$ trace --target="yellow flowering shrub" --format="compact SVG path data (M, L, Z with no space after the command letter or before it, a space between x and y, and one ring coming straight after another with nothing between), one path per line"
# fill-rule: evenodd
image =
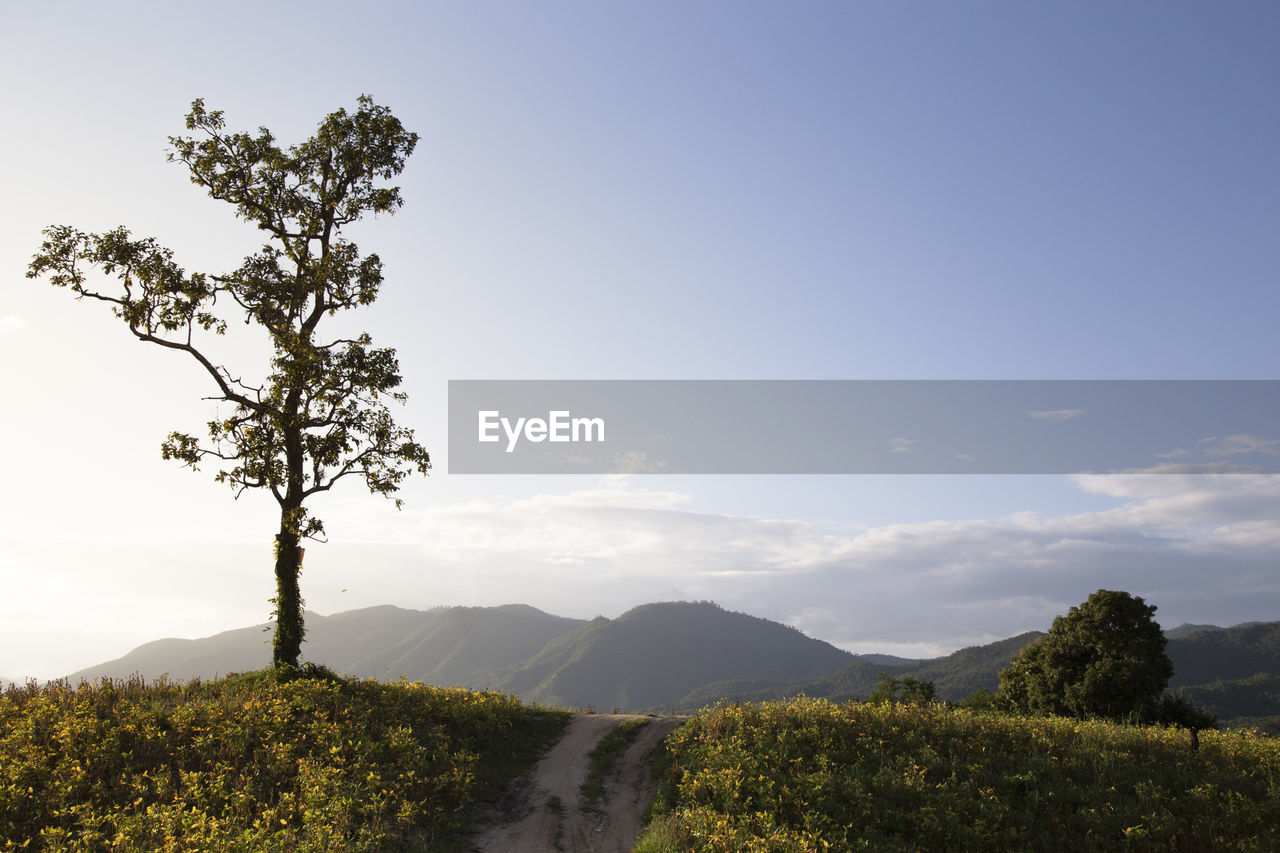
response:
M306 678L283 680L259 673L215 682L147 685L139 680L10 690L0 697L0 849L91 851L338 851L379 849L398 839L428 839L457 830L463 809L506 779L513 752L533 760L532 742L546 740L564 723L554 712L532 712L507 696L402 683Z
M922 851L1095 850L1280 850L1280 745L1268 737L1246 732L1201 732L1199 751L1192 751L1186 731L1059 718L1017 717L945 707L800 701L719 707L697 715L668 739L667 789L660 798L665 804L638 851L758 851L772 853L832 850Z

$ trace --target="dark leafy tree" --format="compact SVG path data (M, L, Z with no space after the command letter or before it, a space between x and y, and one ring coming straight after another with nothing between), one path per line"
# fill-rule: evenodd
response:
M879 673L877 685L868 698L869 703L893 703L919 705L927 705L935 700L935 684L928 680L919 680L911 675L905 675L899 678L891 676L886 673Z
M1196 706L1184 694L1167 691L1159 697L1155 705L1152 721L1167 726L1177 726L1189 730L1193 749L1198 749L1199 744L1198 735L1199 730L1216 728L1218 723L1217 715Z
M356 245L342 238L342 229L369 213L392 213L403 204L399 189L382 183L400 173L417 140L388 110L362 95L353 114L341 109L325 117L310 140L282 149L265 127L254 135L226 131L222 111L207 111L202 100L194 101L185 123L196 137L171 137L169 159L186 165L192 181L267 234L264 246L225 274L186 273L153 238L135 239L125 227L96 235L63 225L50 227L28 270L28 277L48 276L52 284L107 304L138 340L186 354L206 372L216 392L209 398L231 406L208 424L208 441L175 431L162 444L162 455L195 469L209 461L218 468L215 479L241 494L248 489L266 489L279 504L280 520L276 537L273 662L276 667L297 667L304 631L299 583L302 539L323 539L324 526L305 506L306 500L348 478L361 478L371 492L390 497L410 471L429 472L429 455L408 430L395 424L386 403L405 401L395 350L373 347L369 334L323 339L318 328L327 317L375 301L384 277L377 254L361 257ZM268 336L274 354L257 382L215 360L209 342L226 331L229 316L255 326ZM117 282L114 287L89 282L92 269Z
M958 703L960 707L973 711L991 711L999 708L996 695L993 691L985 687L979 687L971 694Z
M1153 614L1157 608L1126 592L1099 590L1081 605L1055 619L1047 635L1026 648L1000 675L1000 701L1011 710L1024 713L1042 713L1136 721L1152 719L1156 713L1156 705L1172 674L1172 666L1165 653L1166 639Z

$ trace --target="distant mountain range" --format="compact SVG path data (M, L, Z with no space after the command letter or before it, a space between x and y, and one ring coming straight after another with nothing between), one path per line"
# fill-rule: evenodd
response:
M347 674L393 681L402 676L434 684L485 689L495 686L498 676L557 638L587 624L584 620L557 617L524 605L493 607L445 607L422 611L386 605L342 612L329 616L306 613L303 658ZM198 639L163 639L144 644L120 658L72 673L68 681L101 677L124 678L136 673L151 680L163 674L172 679L206 678L262 668L270 663L271 624L263 624Z
M802 695L840 700L865 698L875 687L881 673L933 681L938 698L958 702L981 688L996 690L1000 669L1043 633L1030 632L935 659L911 660L885 655L853 655L777 622L723 609L712 603L669 602L640 606L614 619L579 620L555 616L525 605L438 608L425 611L379 606L324 616L308 613L303 658L355 676L392 680L400 678L515 694L527 701L600 710L694 710L722 699L756 701ZM1165 632L1175 673L1171 684L1230 724L1255 725L1280 731L1280 621L1236 626L1184 625ZM147 643L120 658L70 674L68 680L129 677L207 678L264 667L270 658L269 625L258 625L199 639L165 639Z

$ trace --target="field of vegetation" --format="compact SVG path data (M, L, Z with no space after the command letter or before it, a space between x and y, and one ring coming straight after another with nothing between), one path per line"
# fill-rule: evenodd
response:
M565 713L527 707L500 694L324 677L286 679L261 671L212 682L145 684L137 680L90 685L12 688L0 698L0 850L169 851L461 850L470 806L497 799L508 782L528 767L568 720ZM889 701L863 703L800 699L706 709L669 736L661 774L665 782L638 853L859 850L907 851L1280 850L1280 742L1254 732L1201 730L1196 750L1187 730Z
M1200 732L1198 750L1191 749L1188 731L1051 717L1023 717L930 705L799 700L755 705L723 705L698 715L667 739L666 787L655 804L653 820L636 853L859 850L898 851L1280 850L1280 742L1248 731Z
M148 851L167 850L338 851L447 849L464 825L469 804L498 796L510 779L527 768L567 721L567 714L529 708L503 695L424 686L310 677L287 680L262 671L209 683L145 684L137 680L71 687L11 688L0 699L0 849Z

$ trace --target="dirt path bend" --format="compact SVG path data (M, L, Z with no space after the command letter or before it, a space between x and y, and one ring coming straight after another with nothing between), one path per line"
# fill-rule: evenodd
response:
M685 719L680 717L639 717L627 715L579 715L572 720L559 741L528 775L518 782L506 801L504 819L478 834L473 849L485 853L630 853L641 828L641 814L658 787L649 772L648 761L665 737ZM649 720L616 763L604 785L605 794L596 811L585 813L579 809L579 788L587 777L590 752L609 730L627 718Z

